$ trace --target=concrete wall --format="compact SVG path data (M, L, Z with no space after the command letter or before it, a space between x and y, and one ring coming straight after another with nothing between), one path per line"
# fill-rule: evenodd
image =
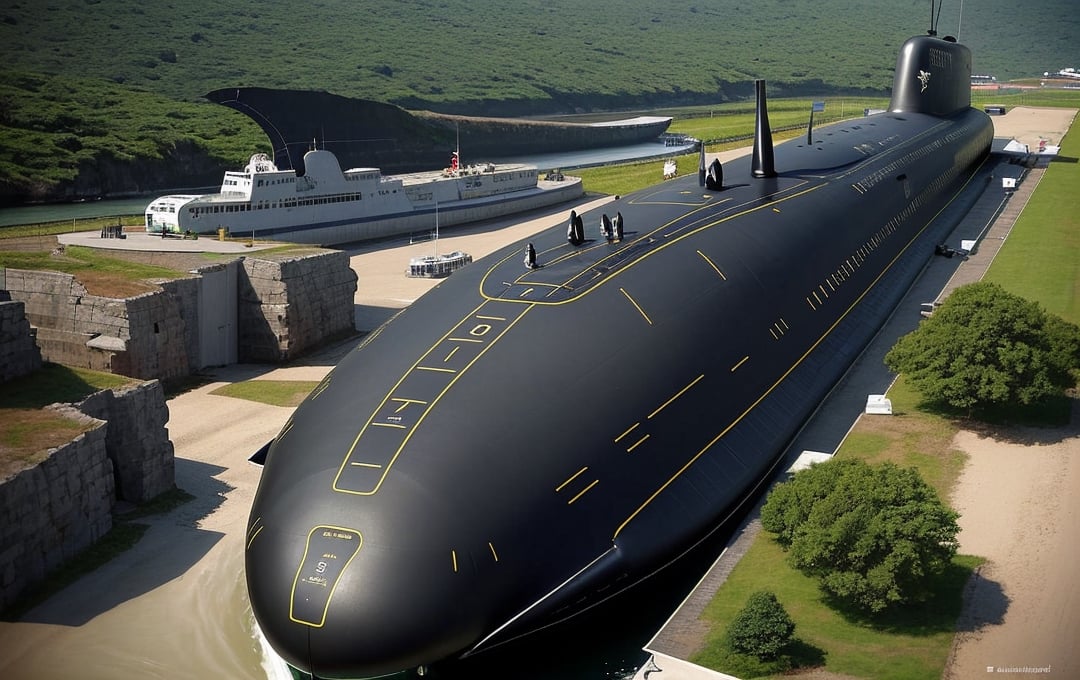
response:
M0 292L0 384L13 378L28 374L41 367L42 361L41 353L36 343L36 335L27 318L24 303L11 300L7 293Z
M0 484L0 611L11 604L26 588L40 582L52 571L104 536L112 527L112 509L115 501L113 467L106 452L106 428L104 423L65 406L56 407L67 416L97 425L67 444L50 451L44 461L19 473Z

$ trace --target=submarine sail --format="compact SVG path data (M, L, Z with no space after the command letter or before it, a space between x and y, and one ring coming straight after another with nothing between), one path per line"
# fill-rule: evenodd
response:
M295 669L318 678L375 677L473 654L562 621L631 586L668 564L718 527L766 482L790 438L875 333L951 225L938 218L987 158L993 134L989 117L969 106L970 50L954 41L921 35L906 42L898 58L890 111L818 129L812 147L797 140L773 146L762 122L758 153L710 171L711 183L689 175L621 197L582 216L583 234L560 225L464 267L363 340L304 401L270 446L249 519L245 558L248 591L254 614L271 646ZM605 238L600 225L614 214L623 239ZM536 254L529 267L521 262L528 242Z

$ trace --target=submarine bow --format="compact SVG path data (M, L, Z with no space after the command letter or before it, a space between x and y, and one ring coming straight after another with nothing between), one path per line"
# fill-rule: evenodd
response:
M922 35L900 50L890 112L814 130L809 144L796 139L773 148L762 133L753 157L709 169L707 179L683 177L623 197L463 268L363 340L307 398L271 444L250 516L245 561L252 610L271 645L294 667L319 678L372 677L482 651L581 613L669 564L714 530L766 483L790 439L877 330L951 225L939 215L976 173L991 146L992 125L966 98L969 50L955 42ZM527 246L535 255L535 266L521 265Z

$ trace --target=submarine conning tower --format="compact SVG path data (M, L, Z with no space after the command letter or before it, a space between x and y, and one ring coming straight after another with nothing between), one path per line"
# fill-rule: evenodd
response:
M967 47L958 43L951 37L940 38L928 35L913 37L905 42L898 54L889 111L895 113L921 113L940 116L946 116L970 107L971 52Z

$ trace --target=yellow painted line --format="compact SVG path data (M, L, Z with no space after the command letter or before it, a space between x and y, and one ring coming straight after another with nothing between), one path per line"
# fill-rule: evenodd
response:
M401 406L396 409L395 413L399 413L409 406L414 404L419 405L426 405L427 401L407 398L393 397L390 401L400 402Z
M357 467L362 467L376 469L381 469L383 466L380 464L374 463L352 462L351 461L350 466Z
M627 449L628 454L631 452L650 438L651 434L647 434L640 439L628 448Z
M407 429L406 426L398 424L393 423L377 422L372 422L371 425L379 427L385 427L397 429Z
M475 318L483 320L492 320L501 322L505 322L507 319L504 317L476 314Z
M292 428L294 424L292 416L291 415L289 419L276 439L280 439L284 437Z
M780 323L782 324L785 331L790 329L789 325L783 317L780 318Z
M829 297L828 294L823 285L819 284L819 288L823 295L827 298Z
M449 362L450 360L453 356L460 348L459 346L455 346L451 351L443 360L444 363Z
M497 553L492 543L488 541L488 546L493 556L495 562L499 562L499 558Z
M485 341L472 338L449 337L445 339L450 342L473 343L481 343Z
M812 310L816 311L818 309L810 298L809 295L806 299L808 303Z
M260 526L251 537L247 543L245 548L249 549L257 536L258 536L265 527L266 526Z
M626 297L642 316L650 325L652 325L652 321L633 298L629 294L624 288L619 288L620 292Z
M823 303L821 299L818 295L816 291L815 291L811 293L818 304L818 305L822 305Z
M523 298L531 294L535 289L531 287L522 292L519 296L519 298Z
M701 380L705 376L702 374L693 380L646 417L650 419L656 415Z
M640 422L637 422L617 437L614 440L615 443L617 443L640 425Z
M721 279L727 281L726 277L723 273L713 261L706 255L702 251L698 250L696 252L704 259L721 278Z
M832 292L835 292L836 288L831 280L832 279L826 279L826 283L829 287Z
M555 491L559 492L583 473L588 470L588 466L582 468L577 472L575 473L556 488Z
M452 566L454 573L458 573L458 566L456 552L455 550L451 550Z
M310 396L311 396L312 400L316 399L326 390L329 385L331 381L331 377L328 374L320 383L315 389Z
M600 480L596 479L576 495L567 502L567 506L572 504L587 492L593 488Z
M456 370L438 367L417 366L415 370L428 371L435 372L450 373L452 374L457 372Z
M749 356L744 356L741 360L734 365L730 370L730 372L734 372L744 364L749 358Z
M864 289L845 311L836 318L831 326L768 388L736 418L731 422L655 491L615 529L612 541L616 540L621 531L646 507L724 436L740 422L770 394L823 342L886 274L892 267L922 235L926 230L964 191L978 173L977 167L964 183L935 215L926 221L921 229L912 236L907 243ZM983 159L980 167L986 163L987 159Z
M773 328L770 328L769 331L772 336L774 340L777 340L778 338L777 334Z

